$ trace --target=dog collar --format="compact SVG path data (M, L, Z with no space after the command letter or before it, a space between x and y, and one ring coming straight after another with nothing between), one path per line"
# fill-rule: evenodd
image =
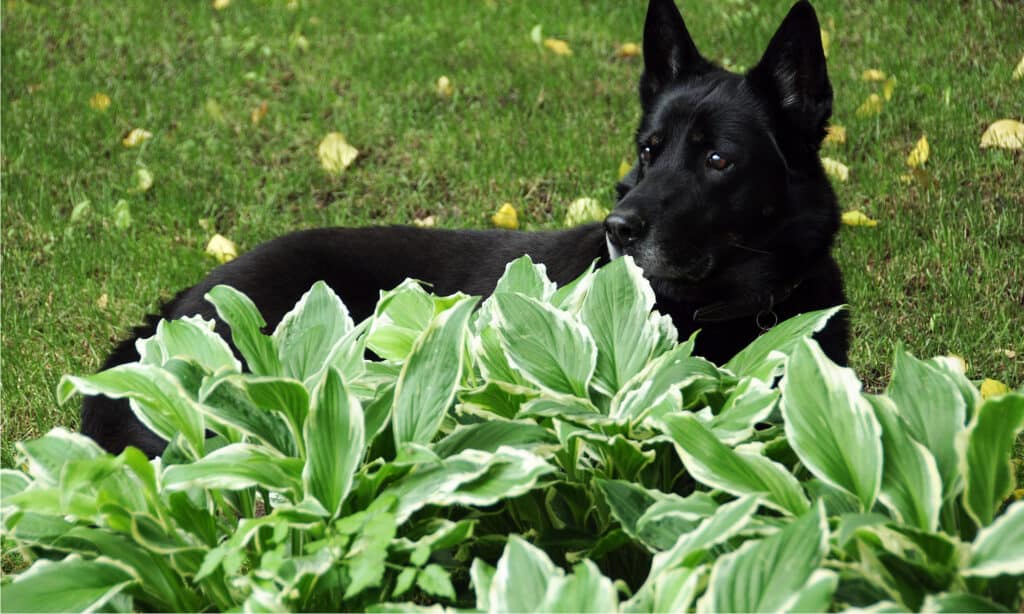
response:
M799 281L793 284L780 287L768 294L767 301L760 300L740 301L721 301L696 309L692 317L693 321L699 323L721 323L747 317L754 316L758 327L764 332L778 324L778 317L774 310L775 306L784 302L801 283Z

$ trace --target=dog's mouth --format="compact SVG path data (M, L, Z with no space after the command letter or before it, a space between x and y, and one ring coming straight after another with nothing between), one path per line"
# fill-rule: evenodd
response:
M653 282L657 281L680 286L695 286L708 280L711 276L715 268L715 259L711 252L703 252L684 264L678 264L671 259L641 244L635 244L625 247L619 245L612 239L610 235L606 235L606 243L610 259L614 260L626 255L631 256L635 262L644 272L644 276Z

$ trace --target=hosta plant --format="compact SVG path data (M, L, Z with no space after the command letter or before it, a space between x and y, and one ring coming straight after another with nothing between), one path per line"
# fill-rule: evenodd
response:
M215 287L207 296L229 328L236 352L200 317L165 322L138 344L141 359L89 377L66 376L57 387L61 403L79 393L126 397L143 424L170 441L163 457L150 461L134 448L114 457L80 436L60 429L20 445L21 469L1 472L3 543L20 547L32 566L2 581L2 610L406 610L431 605L491 611L798 611L855 608L944 611L1019 609L1024 585L1024 502L1013 502L1012 449L1024 422L1022 390L983 400L955 359L920 360L898 349L890 385L883 394L865 394L853 371L831 363L811 337L836 310L804 314L775 327L722 366L693 355L694 339L679 340L670 320L654 311L653 294L632 260L622 258L559 289L547 279L544 268L524 258L509 264L492 297L433 296L412 280L382 294L374 315L357 325L327 285L315 284L270 335L252 302L229 287Z

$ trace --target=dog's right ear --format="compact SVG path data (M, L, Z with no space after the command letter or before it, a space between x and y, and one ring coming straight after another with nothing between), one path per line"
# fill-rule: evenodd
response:
M643 42L644 68L639 87L642 108L648 109L657 95L672 83L705 72L714 67L700 55L673 0L650 0L644 28Z

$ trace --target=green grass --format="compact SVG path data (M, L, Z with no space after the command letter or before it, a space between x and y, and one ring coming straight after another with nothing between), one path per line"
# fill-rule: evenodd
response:
M572 199L591 195L611 205L618 163L631 158L640 60L615 58L617 43L639 40L646 3L615 0L522 2L506 0L351 2L235 2L219 13L208 2L60 3L6 2L3 8L2 155L2 465L11 466L13 442L43 433L54 425L77 426L77 406L57 407L52 390L62 373L91 373L130 325L216 264L202 251L214 228L246 248L289 230L313 226L405 223L430 214L446 227L488 227L490 214L504 201L515 203L525 228L558 228ZM1013 2L874 3L822 0L814 4L831 35L830 72L835 92L835 121L848 129L848 143L825 152L852 167L850 182L836 186L844 209L860 208L881 222L876 228L844 228L834 249L845 271L854 322L852 365L873 386L884 386L894 346L902 344L920 356L957 353L970 363L970 375L1024 385L1024 164L1020 152L978 150L980 133L994 119L1024 119L1024 82L1010 80L1021 51L1024 11ZM683 13L701 49L711 59L752 66L788 8L789 0L768 2L685 2ZM357 162L337 179L320 171L315 147L329 131L340 131L362 152ZM878 118L857 119L853 112L878 85L859 80L864 68L880 68L899 79L893 99ZM923 132L931 140L930 185L903 186L904 158ZM572 57L559 57L531 43L529 32L537 23L572 46ZM140 164L154 174L154 187L144 195L128 192ZM122 148L121 136L138 126L155 135L140 149ZM113 207L120 198L129 202L133 222L125 231L114 225ZM442 100L433 91L441 74L452 79L456 95ZM92 111L87 102L98 91L114 101L106 112ZM69 213L86 199L91 212L72 225ZM254 127L249 114L265 100L270 112ZM300 34L310 43L306 52L293 43ZM1017 351L1015 360L996 353L997 348Z

